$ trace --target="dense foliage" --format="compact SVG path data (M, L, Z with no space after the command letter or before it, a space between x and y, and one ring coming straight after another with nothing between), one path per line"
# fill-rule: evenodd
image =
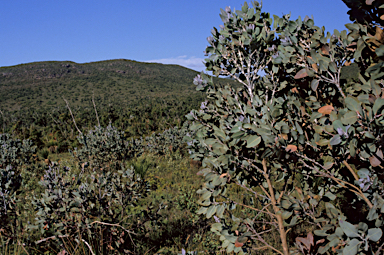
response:
M169 129L161 133L138 139L125 138L125 133L110 125L105 128L98 126L85 133L81 132L78 136L80 147L73 151L69 162L64 159L60 164L46 160L42 165L33 153L34 149L29 140L22 141L12 138L7 134L1 135L2 154L1 169L2 176L1 180L1 216L0 249L1 253L19 254L21 250L33 254L66 252L70 254L77 254L81 251L86 253L101 254L141 254L153 249L163 253L176 252L180 248L172 248L177 240L185 249L189 246L196 247L195 243L198 239L200 247L205 245L205 249L212 249L212 245L218 245L215 241L206 241L207 231L207 220L200 219L196 213L197 207L195 203L196 197L193 191L196 187L192 170L196 167L181 156L184 152L183 137L189 132L186 127Z
M134 232L127 229L124 219L130 216L130 207L135 206L136 201L143 196L149 191L149 184L138 176L136 176L133 168L125 169L115 173L109 172L94 172L89 174L71 175L69 168L64 167L62 170L59 166L51 165L40 182L45 191L39 197L35 197L32 202L34 209L36 212L35 224L30 226L30 230L37 229L42 232L41 240L37 244L47 241L50 248L60 249L61 240L66 239L76 238L77 242L83 242L92 246L94 251L100 254L112 249L117 249L123 252L124 243L129 242L130 236ZM53 239L55 242L48 242ZM129 225L129 229L134 228ZM71 252L67 247L67 252Z
M80 148L75 148L71 155L77 158L82 166L89 165L95 169L111 168L116 169L121 165L123 160L129 159L138 156L142 153L143 147L142 139L132 139L128 142L124 137L124 132L119 131L114 126L109 125L105 128L98 126L93 129L88 131L88 134L80 133L78 137L79 143L83 146Z
M0 130L4 133L11 133L21 139L31 139L39 149L46 149L40 156L45 156L50 153L63 153L79 145L76 138L77 134L63 98L67 99L79 127L86 130L92 129L96 121L96 117L93 103L97 105L100 124L105 127L111 122L120 131L125 131L125 136L134 137L146 136L176 126L181 127L187 113L193 108L197 107L204 97L202 93L196 92L191 85L193 78L197 72L180 66L138 62L127 60L112 60L83 64L79 64L71 62L39 62L0 68ZM224 79L217 79L218 82L235 83Z
M17 216L21 210L17 206L17 195L20 194L20 190L22 185L21 171L23 166L28 165L33 157L35 149L29 140L25 140L21 141L17 139L13 139L9 134L0 134L0 219L2 231L5 236L12 239L16 237L20 222L17 221Z
M198 90L206 92L208 97L199 110L192 111L188 116L196 135L187 139L192 157L203 162L204 169L199 172L205 176L205 185L198 191L201 195L199 212L209 218L215 215L216 223L212 225L212 231L219 235L226 252L252 253L266 248L280 254L323 254L327 253L354 254L366 252L380 254L383 248L382 244L384 187L382 182L384 125L383 43L383 6L381 1L357 1L348 1L354 23L346 25L348 31L325 32L325 28L317 27L311 18L291 20L289 15L271 17L269 13L262 12L259 2L252 2L252 7L245 3L240 10L233 11L228 6L220 15L224 23L219 29L214 28L208 40L206 68L217 76L229 76L243 85L240 89L218 86L208 77L199 74L194 81ZM353 61L358 75L350 77L341 75L343 68L350 66ZM244 195L244 199L231 198L229 189L234 186L240 187ZM279 237L275 240L270 240L268 235L275 230ZM373 10L375 18L373 23L371 14Z

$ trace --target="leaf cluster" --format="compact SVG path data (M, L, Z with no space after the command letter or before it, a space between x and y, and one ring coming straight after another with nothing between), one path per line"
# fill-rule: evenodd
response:
M382 82L382 61L383 34L382 27L375 23L359 23L347 24L348 31L325 32L325 28L316 27L310 18L291 20L289 15L271 18L269 13L262 12L259 2L253 2L251 7L246 2L240 10L231 10L228 6L220 15L224 23L219 30L214 28L208 40L206 67L216 75L228 76L242 84L242 88L220 87L204 74L198 75L194 80L197 90L206 92L207 98L199 110L194 110L186 117L192 122L190 129L196 134L192 137L186 137L193 159L202 161L205 184L198 192L201 196L199 212L208 218L216 216L218 221L212 226L212 230L219 235L227 252L249 252L260 249L269 248L281 254L287 254L291 251L307 253L337 251L346 254L355 254L359 251L380 250L376 242L382 238L383 223L381 213L383 187L381 171L383 164L384 86ZM361 232L352 237L345 227L349 224L348 212L333 207L342 199L336 195L341 192L346 192L346 200L360 215L356 224L360 224ZM306 224L315 227L315 239L297 239L293 232L289 237L286 232ZM252 198L245 202L232 199L228 191L231 186L239 186ZM280 245L270 244L262 236L274 229L280 236ZM351 78L345 73L353 63L357 74ZM243 213L235 208L242 207ZM357 207L360 200L363 206Z

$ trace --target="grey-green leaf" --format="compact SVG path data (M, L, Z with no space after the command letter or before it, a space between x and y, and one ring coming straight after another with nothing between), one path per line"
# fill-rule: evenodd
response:
M224 211L225 209L225 205L223 204L221 205L220 205L216 212L216 215L220 218L224 217L223 216Z
M357 239L353 239L344 247L343 251L343 255L353 255L357 254L359 246L360 246L361 242Z
M350 223L346 221L342 220L339 221L340 226L344 232L348 237L359 237L359 235L356 227Z
M372 241L375 242L379 241L380 237L381 239L382 234L382 230L379 228L372 228L368 230L368 234L367 238Z
M341 122L345 125L352 125L357 122L357 113L354 111L349 111L342 117Z
M360 103L358 101L351 97L347 97L346 99L345 97L345 101L346 105L350 110L358 112L361 114L362 113L362 109Z
M312 90L315 91L317 90L319 84L319 80L318 79L314 79L313 81L312 79L311 86Z
M208 208L209 207L200 207L200 209L195 213L200 214L205 214L207 212Z
M291 211L285 211L282 213L282 217L285 221L287 219L291 216L293 212Z
M335 135L330 141L330 145L335 146L333 145L337 145L341 143L341 139L340 135Z
M216 212L217 208L217 206L215 205L211 205L208 209L206 215L207 218L211 218L214 213Z
M246 138L247 142L247 146L245 147L249 148L257 146L261 141L261 137L256 135L252 135Z
M384 99L383 98L380 98L376 99L372 109L374 114L376 115L377 114L381 114L377 112L379 111L378 110L383 107L384 103Z

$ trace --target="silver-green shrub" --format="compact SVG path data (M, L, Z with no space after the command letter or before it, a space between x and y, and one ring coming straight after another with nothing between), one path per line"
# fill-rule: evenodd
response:
M180 128L176 127L168 129L158 134L155 133L145 138L145 150L152 153L162 155L173 152L180 151L185 147L184 137L194 135L188 128L188 124L186 123Z
M90 129L86 135L82 133L78 135L78 140L81 146L80 148L76 148L72 153L73 156L78 159L82 167L90 165L90 167L99 169L102 168L114 169L119 168L123 160L127 160L132 158L141 154L143 150L143 145L142 138L138 139L124 140L124 132L118 131L116 127L109 125L106 128L98 126L91 130Z
M28 140L22 140L14 139L8 134L0 134L0 222L4 235L11 238L15 237L17 214L17 194L20 193L20 189L22 184L22 179L21 174L22 166L30 163L32 159L35 149L32 145L32 142Z
M99 253L105 252L109 249L118 249L126 242L130 242L129 235L135 232L126 220L130 216L130 208L135 206L136 202L148 192L150 184L136 175L133 168L123 169L117 172L111 172L103 171L76 175L72 174L69 168L54 164L45 172L44 178L38 183L45 189L41 196L34 197L32 202L36 213L35 222L30 225L30 230L38 230L41 234L41 239L37 243L42 247L46 246L59 249L65 240L78 240L78 242L86 242Z
M347 2L359 10L367 8L367 17L373 14L375 22L346 24L348 31L325 32L325 28L316 26L311 18L291 20L289 15L271 17L269 13L262 12L259 2L245 3L239 11L227 7L220 15L224 24L218 29L214 28L208 40L206 70L217 76L226 76L239 82L243 87L237 88L216 86L208 76L201 74L194 79L197 90L207 93L207 100L199 110L193 110L188 116L194 136L187 139L192 158L202 161L204 169L199 172L205 177L205 183L198 192L201 196L199 213L218 219L211 228L219 237L226 252L251 253L267 248L278 254L316 254L335 253L339 254L382 253L382 240L384 204L384 188L382 180L384 135L384 97L383 68L384 58L383 6L381 1L362 1L356 0ZM343 74L353 62L359 68L353 79L344 79ZM241 198L229 192L235 187L241 190ZM276 240L267 239L274 230L278 236ZM306 228L308 233L294 233L299 228Z

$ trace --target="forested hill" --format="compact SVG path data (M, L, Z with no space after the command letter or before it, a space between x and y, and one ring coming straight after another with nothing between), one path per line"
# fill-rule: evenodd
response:
M115 103L127 105L134 105L137 100L161 98L176 96L181 97L195 96L199 94L195 90L192 81L197 72L177 65L167 65L152 63L145 63L127 60L110 60L83 64L79 64L72 62L39 62L0 68L0 108L9 111L27 108L59 106L64 104L63 96L74 105L88 105L94 91L96 101L100 103Z
M30 138L40 148L57 146L58 150L63 152L76 145L77 141L76 137L77 133L63 97L68 101L75 117L77 125L84 131L97 125L96 115L92 102L93 93L101 126L107 126L110 122L129 137L143 136L175 126L181 126L185 119L185 115L192 109L196 109L205 98L205 94L196 91L192 81L198 72L180 66L138 62L129 60L110 60L83 64L65 61L38 62L0 68L0 133L10 133L22 139ZM216 83L236 85L231 80L214 78Z

